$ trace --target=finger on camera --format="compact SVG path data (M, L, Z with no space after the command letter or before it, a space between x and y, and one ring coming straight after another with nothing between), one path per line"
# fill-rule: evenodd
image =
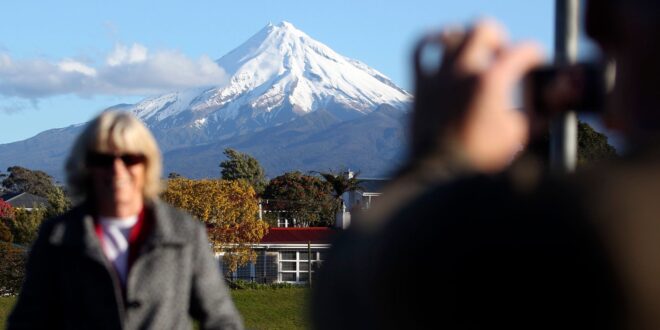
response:
M523 42L510 47L503 51L498 58L491 69L489 75L500 84L507 86L512 86L523 78L531 70L541 65L544 61L544 55L541 46L533 42Z
M456 70L462 74L480 74L489 68L495 58L496 59L502 51L507 43L507 37L504 28L498 23L492 20L482 20L476 24L465 39L464 43L459 51L456 64Z
M441 68L446 68L451 67L456 60L457 55L458 57L458 52L465 40L466 36L466 32L464 28L460 26L448 26L443 29L440 34L436 36L438 41L442 47L442 51Z

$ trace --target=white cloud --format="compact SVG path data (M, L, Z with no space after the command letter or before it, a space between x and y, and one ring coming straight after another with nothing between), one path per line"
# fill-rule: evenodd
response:
M77 72L83 74L87 76L96 76L97 73L95 69L86 65L83 63L73 60L68 59L62 61L58 63L58 67L61 71L66 72Z
M150 51L142 45L136 44L129 46L118 44L105 58L105 62L101 65L95 66L91 63L72 59L64 59L54 62L43 59L14 59L7 53L0 53L0 95L28 99L37 99L56 95L75 94L82 96L102 95L140 95L153 94L182 89L211 86L220 86L227 83L227 73L206 55L196 59L192 59L177 51Z
M109 66L117 66L125 64L131 64L143 62L147 61L147 55L148 51L147 48L139 44L134 44L129 48L123 45L118 44L113 51L109 55L106 61Z

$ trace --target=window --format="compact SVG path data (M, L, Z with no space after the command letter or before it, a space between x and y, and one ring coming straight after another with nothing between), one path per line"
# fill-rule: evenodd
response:
M280 282L298 283L307 282L309 278L309 253L306 251L280 251L279 267ZM312 274L320 267L322 263L323 257L325 257L325 252L315 251L311 251Z
M251 262L242 266L238 267L236 271L230 273L229 265L223 262L224 253L218 256L219 266L222 274L233 280L239 280L237 279L248 281L254 281L256 277L255 264Z
M282 273L281 276L281 281L284 282L296 282L296 274L294 273Z
M282 251L281 253L280 251L281 260L296 260L296 252L294 251Z
M281 265L281 269L284 271L296 271L296 262L282 262Z

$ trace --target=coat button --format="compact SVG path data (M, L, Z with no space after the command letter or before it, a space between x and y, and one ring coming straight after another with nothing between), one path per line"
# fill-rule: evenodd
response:
M138 301L132 301L127 303L127 307L132 308L137 308L141 306L141 303Z

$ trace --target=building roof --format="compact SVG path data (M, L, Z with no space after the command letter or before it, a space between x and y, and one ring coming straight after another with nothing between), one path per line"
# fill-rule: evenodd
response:
M310 242L314 244L329 244L332 240L337 232L337 230L327 227L304 227L300 228L296 227L294 228L270 228L268 233L262 238L261 243L274 243L297 244L306 244Z
M359 185L364 189L359 190L366 193L381 193L385 185L391 181L391 179L383 178L358 178L360 181Z
M48 204L47 198L39 196L25 192L19 193L10 193L0 196L0 198L9 204L13 207L23 208L44 207Z

